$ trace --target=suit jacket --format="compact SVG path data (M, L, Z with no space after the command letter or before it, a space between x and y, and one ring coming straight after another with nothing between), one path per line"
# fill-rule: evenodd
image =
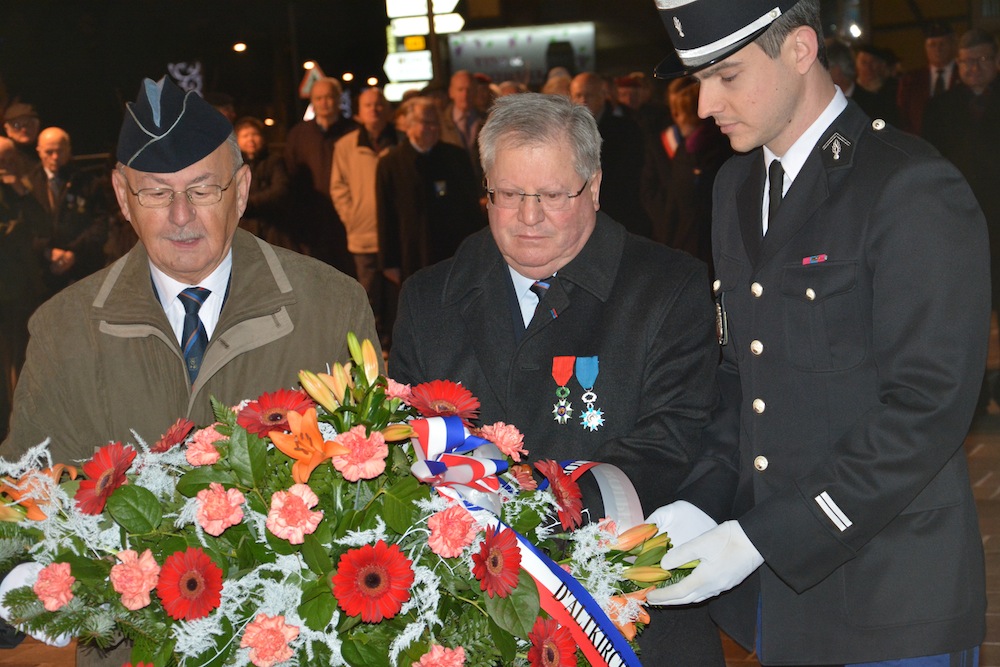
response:
M731 159L721 170L715 185L713 238L717 298L724 343L719 375L722 399L706 435L705 449L715 456L699 463L684 496L720 520L735 516L766 561L754 575L713 603L713 615L732 637L751 647L760 603L760 660L767 664L841 664L937 654L977 646L983 638L985 605L983 552L962 444L975 407L984 366L989 325L988 249L983 215L962 175L923 141L871 119L851 103L824 133L785 196L763 240L759 234L764 171L761 149Z
M481 186L470 170L465 152L456 146L440 141L428 153L419 153L409 141L404 141L379 159L376 169L376 190L380 256L383 268L400 268L404 278L425 267L452 256L464 238L482 227L485 221L478 199Z
M347 358L346 337L348 330L377 342L371 310L361 285L322 263L267 244L243 230L237 230L233 245L233 270L229 295L205 353L203 364L193 387L188 380L180 347L153 290L147 254L141 244L108 268L69 287L41 306L32 318L27 361L16 389L10 434L0 449L0 456L12 460L51 435L53 460L67 463L92 456L95 449L111 440L132 440L131 429L151 445L181 416L204 426L214 421L209 398L214 396L227 405L296 384L301 369L322 369L332 360Z
M518 342L514 326L522 326L520 311L512 314L508 299L513 290L507 267L488 228L471 237L452 259L415 274L403 286L392 348L391 374L397 381L415 383L444 378L464 383L481 401L480 420L486 424L500 420L515 424L524 434L531 459L585 459L614 463L632 478L647 512L670 500L696 454L696 434L703 425L713 398L711 374L718 355L712 344L712 317L705 266L686 255L631 235L601 213L596 228L580 254L560 270L539 311ZM581 424L583 388L575 377L568 384L573 413L568 423L560 425L553 416L557 385L551 374L554 355L599 356L599 373L593 389L598 397L594 407L603 411L605 424L593 432Z
M602 210L626 227L628 231L646 237L650 236L651 222L645 211L641 194L641 183L644 163L649 142L636 121L626 115L617 115L611 104L607 102L597 124L602 138L601 155L602 180L600 202Z
M908 71L901 77L897 91L897 105L900 117L900 128L919 136L922 135L924 111L931 97L930 66ZM951 90L959 81L956 64L951 70L951 74L946 83L947 90Z

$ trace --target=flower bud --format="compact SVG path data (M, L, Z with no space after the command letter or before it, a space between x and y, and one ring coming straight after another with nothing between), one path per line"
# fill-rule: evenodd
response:
M360 344L354 332L350 331L347 335L347 343L351 357L356 365L361 365L363 361L362 353Z
M373 384L379 375L379 369L378 365L379 359L373 344L369 339L365 339L361 344L361 352L363 363L364 374L369 385Z
M381 432L384 438L388 442L399 442L407 439L411 437L413 433L413 429L409 424L401 423L387 425Z
M656 524L639 524L619 534L616 541L612 545L612 549L620 551L629 551L635 547L643 543L656 535L658 529Z
M637 567L631 567L624 570L623 575L630 580L640 583L657 583L665 581L672 576L672 572L657 566L639 566Z
M333 393L327 383L314 372L303 370L299 374L299 380L301 385L309 396L330 413L334 412L340 406L340 402Z

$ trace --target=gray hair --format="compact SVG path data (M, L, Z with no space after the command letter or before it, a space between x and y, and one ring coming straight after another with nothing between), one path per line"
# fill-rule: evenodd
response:
M995 55L998 49L996 38L991 34L983 30L977 28L973 28L963 33L959 40L958 47L961 49L969 49L984 45L990 46Z
M497 151L502 148L516 148L547 144L556 146L568 142L575 154L574 167L577 174L586 179L594 175L600 168L601 137L595 119L585 106L575 104L564 97L537 93L525 93L498 98L492 107L486 122L479 134L480 157L484 172L489 173L495 163Z
M816 34L818 43L817 58L824 68L829 68L822 25L820 7L820 0L800 0L795 5L776 19L755 41L762 50L772 59L777 59L786 38L794 29L803 26L812 28Z

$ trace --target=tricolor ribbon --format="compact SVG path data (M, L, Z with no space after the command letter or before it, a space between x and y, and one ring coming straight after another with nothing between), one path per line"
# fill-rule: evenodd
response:
M494 515L488 523L492 528L503 523L497 518L500 512L498 492L502 482L495 475L507 469L506 461L467 455L473 451L502 456L494 444L471 434L458 417L434 417L410 422L414 432L414 447L418 460L410 467L413 474L443 495L463 502L470 511L487 509ZM567 628L591 665L599 667L641 667L641 663L627 641L593 597L574 578L528 540L515 532L521 556L521 566L534 580L538 589L541 608L561 625ZM595 475L604 498L606 513L621 526L631 526L643 522L643 513L634 489L626 476L614 466L592 462L574 461L563 467L574 480L588 470Z

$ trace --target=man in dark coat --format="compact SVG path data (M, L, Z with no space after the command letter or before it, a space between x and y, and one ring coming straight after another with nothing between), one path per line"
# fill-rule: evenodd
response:
M380 263L387 278L397 285L418 270L452 256L464 238L482 227L484 222L478 198L481 191L464 149L440 140L440 114L431 98L418 97L408 102L406 121L407 140L394 147L379 160L376 172L376 186Z
M44 249L45 259L49 262L45 275L49 296L104 266L104 245L108 231L108 222L112 212L108 210L106 193L102 188L103 169L81 169L71 165L71 144L69 134L60 128L50 127L39 133L37 151L42 162L29 173L33 194L48 217L49 236Z
M396 381L413 383L445 378L461 382L480 399L482 422L509 421L522 431L532 460L588 460L614 464L630 478L647 510L672 498L697 455L697 434L703 426L714 396L712 374L717 356L712 339L712 313L705 265L684 254L633 235L598 210L603 174L600 167L600 136L591 113L561 97L526 93L499 98L479 137L487 188L490 227L468 238L452 259L415 274L403 285L389 368ZM723 665L719 635L702 607L690 611L654 613L651 625L639 638L645 664ZM585 481L584 494L593 521L601 518L609 507Z
M989 327L988 247L983 216L963 176L926 143L867 116L834 86L825 65L817 0L749 0L698 0L660 11L677 53L657 68L662 76L695 73L701 82L699 113L713 116L739 154L723 167L715 183L713 233L716 302L723 359L719 369L720 402L704 435L707 457L697 463L678 500L651 516L677 543L660 564L667 569L697 559L700 564L681 582L649 594L651 604L683 604L714 598L713 617L766 665L974 665L985 630L984 556L963 447L982 377Z
M290 179L291 207L288 218L293 240L298 243L302 252L315 257L350 275L354 274L353 259L348 251L345 229L335 209L329 192L334 146L337 140L358 127L357 123L343 116L340 108L341 86L335 78L321 78L314 83L310 92L310 101L316 117L296 124L286 137L285 156L286 168Z
M925 26L925 40L924 44L927 61L927 65L907 72L901 77L897 91L897 106L899 110L901 129L918 135L922 135L924 110L930 100L952 89L960 81L955 58L957 50L957 37L951 26L945 21L932 21Z

